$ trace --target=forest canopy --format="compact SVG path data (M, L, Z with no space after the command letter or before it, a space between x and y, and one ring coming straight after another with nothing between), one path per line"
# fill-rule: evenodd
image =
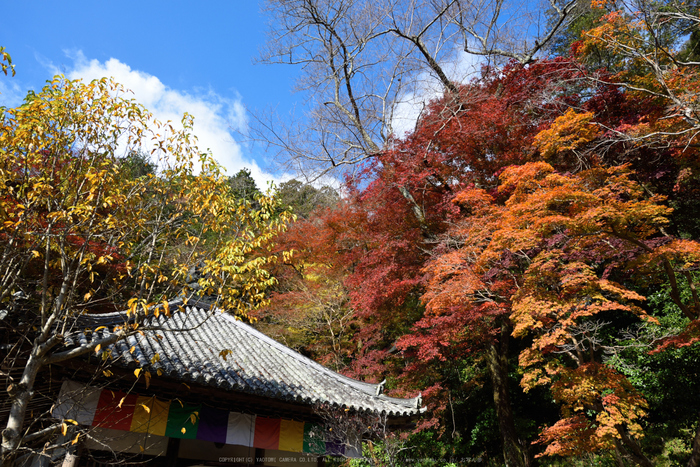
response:
M366 2L305 1L268 3L276 18L265 60L303 65L307 73L300 84L315 105L303 134L272 120L261 121L260 132L278 145L281 157L314 175L341 170L349 174L342 200L290 225L277 247L296 251L291 260L275 265L280 282L273 292L271 305L258 313L271 333L346 374L376 382L386 379L392 395L422 395L429 412L405 442L413 459L480 458L490 465L700 465L700 405L691 397L699 388L700 297L697 290L700 261L700 190L697 34L700 16L697 3L613 1L553 3L538 12L549 20L525 38L507 24L512 5L502 2L379 2L368 10ZM420 78L440 84L441 91L423 108L412 132L394 134L398 104ZM461 81L445 71L459 49L484 56L479 73Z

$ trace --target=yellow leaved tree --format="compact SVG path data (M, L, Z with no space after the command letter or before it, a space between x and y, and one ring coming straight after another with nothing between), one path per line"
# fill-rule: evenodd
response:
M265 268L275 257L268 250L271 241L289 220L286 213L280 214L275 198L261 196L254 209L251 204L234 199L220 168L208 154L199 151L191 131L193 119L185 114L182 131L157 121L145 108L126 97L126 90L107 78L87 83L56 77L37 93L30 92L23 105L13 109L0 108L0 330L8 350L1 365L9 371L1 374L9 400L8 422L2 433L3 465L10 464L23 449L22 443L32 436L24 421L37 378L48 365L94 352L144 329L138 327L149 313L170 313L168 302L180 297L189 298L197 294L216 297L220 307L241 316L265 302L265 289L275 282ZM85 330L76 324L80 314L126 311L125 324L89 342L79 342L72 337Z

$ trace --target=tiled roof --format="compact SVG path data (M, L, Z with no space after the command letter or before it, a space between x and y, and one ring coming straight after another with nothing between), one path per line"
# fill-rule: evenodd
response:
M264 335L250 326L223 312L196 306L187 306L184 311L175 312L168 318L162 312L158 318L151 316L144 329L155 328L159 330L145 330L143 335L136 335L113 345L108 349L118 364L135 368L140 366L154 374L160 369L164 375L184 382L308 405L327 403L335 406L402 417L416 415L422 411L420 397L409 399L392 398L381 394L381 385L362 382L336 373ZM125 319L121 312L82 318L82 324L93 326L115 324ZM232 351L224 359L219 354L226 350ZM171 303L170 309L177 309L178 303ZM99 334L108 333L109 329L102 329ZM156 353L160 358L153 362ZM80 335L81 341L87 337Z

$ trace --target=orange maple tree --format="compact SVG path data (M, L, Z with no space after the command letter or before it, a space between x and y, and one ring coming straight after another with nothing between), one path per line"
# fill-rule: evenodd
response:
M656 321L644 308L645 297L624 284L610 278L628 276L632 269L650 281L670 281L677 304L695 323L700 317L700 302L695 294L690 302L682 301L677 278L700 264L700 242L673 238L663 233L672 209L665 205L663 196L647 194L628 167L595 168L572 174L559 174L546 162L536 162L508 168L501 174L498 192L490 194L473 186L454 197L468 215L452 233L452 239L461 239L460 247L433 259L425 269L430 278L424 299L427 312L434 317L452 313L458 308L475 322L494 323L494 317L508 312L513 336L531 340L531 344L521 352L519 362L523 372L522 385L527 391L538 385L548 386L561 408L562 420L543 430L537 442L547 445L544 455L572 455L594 450L619 448L642 465L650 465L635 439L642 435L641 421L648 403L623 375L604 363L604 354L612 344L608 336L621 331L616 326L636 320ZM497 196L508 195L505 203L496 203Z

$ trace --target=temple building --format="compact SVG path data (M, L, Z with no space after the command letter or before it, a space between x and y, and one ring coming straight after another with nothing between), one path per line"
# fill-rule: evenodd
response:
M409 426L423 411L420 398L402 399L383 395L383 384L365 383L336 373L266 336L238 319L202 302L190 305L172 301L168 308L174 312L148 316L141 333L119 342L87 359L70 361L55 371L54 379L60 378L61 390L52 409L53 416L65 423L64 441L76 437L78 442L69 445L64 466L93 466L135 462L158 466L224 465L229 466L267 465L272 466L323 465L328 456L358 457L362 455L361 437L368 436L354 425L372 420L390 429ZM78 337L83 341L105 336L127 319L122 312L81 317L80 325L87 330Z

